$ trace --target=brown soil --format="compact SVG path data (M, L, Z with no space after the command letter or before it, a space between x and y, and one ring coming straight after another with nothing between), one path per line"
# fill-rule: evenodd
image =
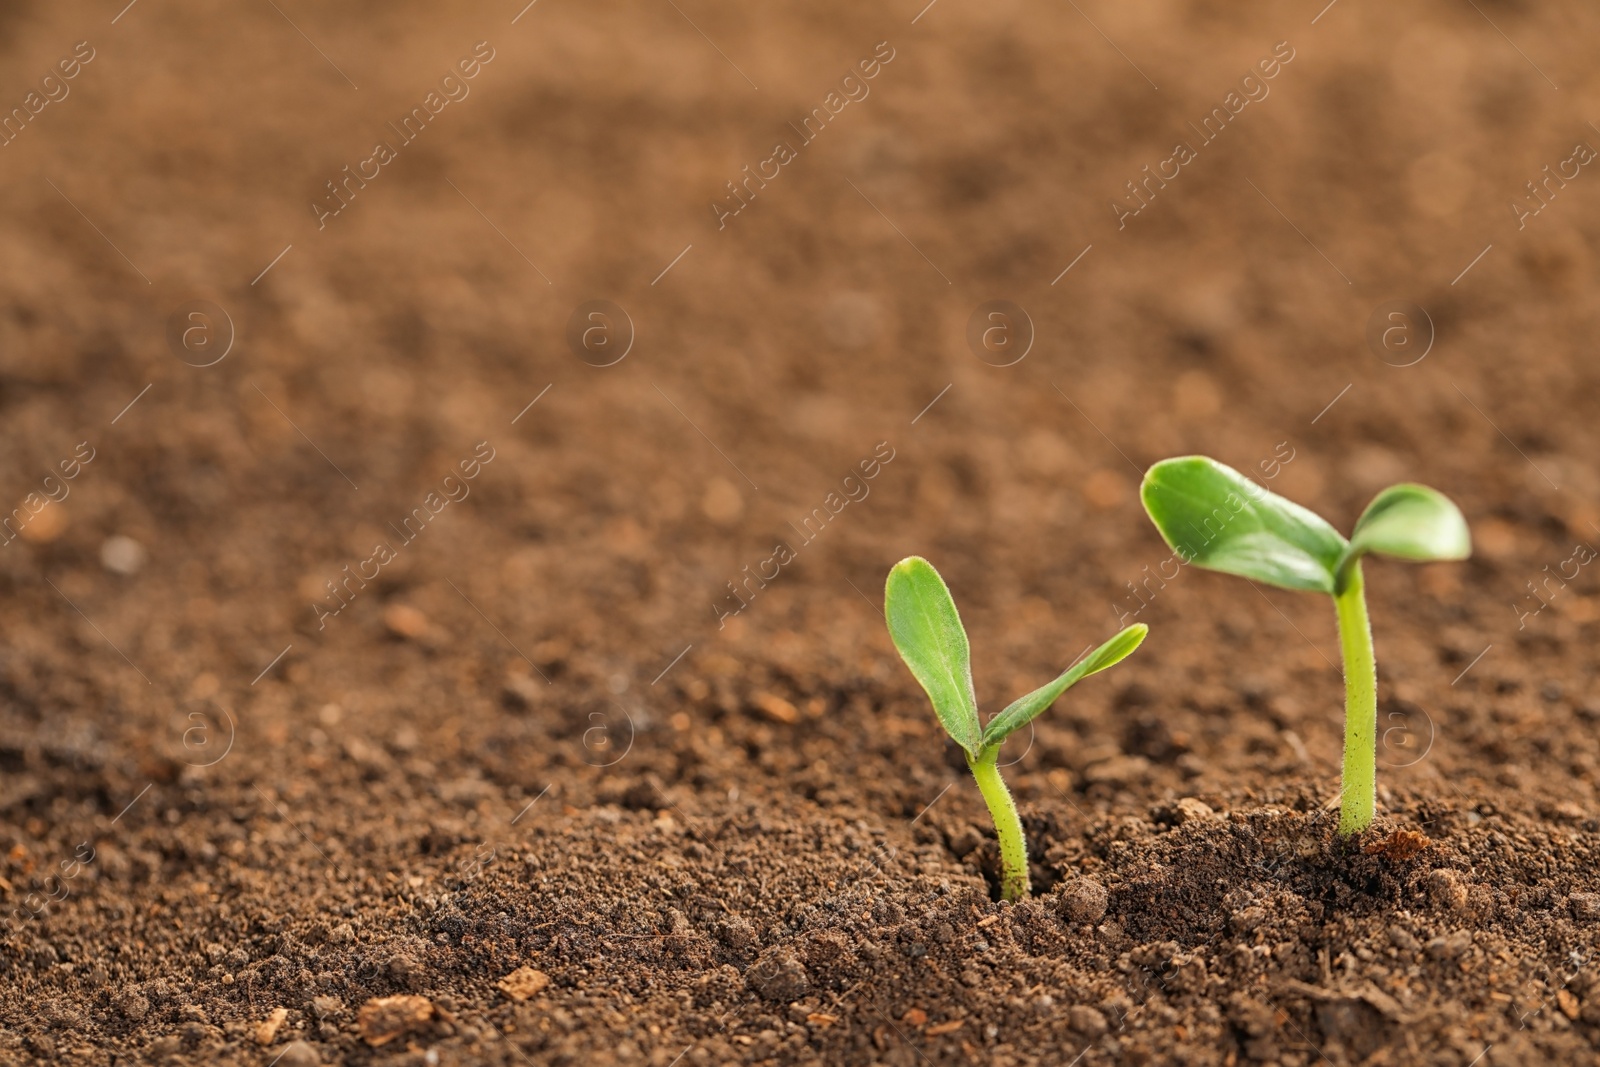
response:
M17 3L3 7L3 107L20 106L81 40L94 54L1 152L0 455L17 538L0 547L0 1062L118 1064L924 1063L1600 1063L1600 810L1595 578L1577 544L1600 544L1595 285L1600 195L1574 144L1600 145L1599 12L1576 4L1359 5L935 4L564 3L268 5ZM1478 551L1465 565L1369 567L1381 681L1380 827L1349 846L1331 835L1342 699L1330 605L1205 573L1145 581L1168 557L1135 496L1145 464L1192 450L1219 456L1346 525L1380 486L1418 479L1462 502ZM935 560L965 611L985 707L1039 684L1136 608L1153 632L1133 659L1064 697L1008 769L1034 848L1034 898L996 903L994 835L963 766L885 638L878 596L888 566L912 552ZM321 229L312 207L464 59L475 74ZM1025 306L1037 338L1015 366L988 366L968 349L968 319L992 298ZM620 304L638 334L624 360L597 368L568 349L569 318L585 300ZM1438 335L1418 364L1365 341L1375 308L1400 299L1424 306ZM190 300L224 308L238 337L214 366L181 341ZM1273 78L1211 144L1192 129L1277 50ZM874 76L809 145L791 128L877 53ZM1110 204L1146 165L1181 168L1123 228ZM778 138L797 152L735 217L725 184L771 159ZM740 610L728 584L782 567ZM863 490L806 542L803 520ZM396 529L419 506L429 520L409 544Z

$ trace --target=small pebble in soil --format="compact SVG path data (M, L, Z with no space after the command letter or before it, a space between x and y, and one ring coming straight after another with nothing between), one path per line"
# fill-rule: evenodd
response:
M53 507L47 502L43 509L32 515L20 532L21 539L34 544L48 544L60 537L67 527L67 520L65 508L59 505Z
M312 998L311 1003L313 1013L320 1019L325 1019L335 1017L343 1013L345 1004L338 998L333 996L317 996Z
M322 1060L320 1055L315 1048L304 1040L296 1040L287 1044L272 1062L278 1067L320 1067Z
M177 1057L181 1052L183 1043L181 1038L173 1033L159 1038L150 1044L147 1049L147 1054L150 1060L157 1063Z
M839 964L847 958L850 952L850 939L841 931L830 929L824 929L812 933L806 940L803 953L808 968L826 970Z
M1432 845L1432 841L1425 835L1415 830L1396 828L1388 836L1376 841L1370 842L1363 848L1363 852L1369 855L1381 855L1397 863L1404 863L1414 858Z
M949 842L951 850L957 857L963 859L981 846L984 840L982 833L975 827L969 825L952 835Z
M524 710L537 706L542 694L542 686L526 673L513 670L507 672L502 687L501 698L503 703L512 710Z
M718 927L716 932L720 940L729 948L739 952L747 951L755 947L757 940L757 933L753 925L742 916L732 916Z
M1430 872L1425 881L1426 891L1429 899L1435 906L1452 911L1461 911L1466 908L1468 901L1468 889L1456 871L1445 868L1441 868Z
M524 1002L543 991L550 983L549 977L543 972L524 965L509 973L497 983L497 987L510 999L517 1002Z
M793 952L786 947L778 946L764 952L745 974L746 984L752 991L769 1000L777 1002L787 1002L799 999L809 991L810 981L805 966Z
M416 640L425 636L429 629L429 621L421 611L408 605L396 603L387 606L383 612L383 622L387 630L395 637L402 639Z
M775 694L763 691L755 694L751 700L752 705L769 719L783 725L793 725L799 721L800 713L793 703Z
M123 535L113 535L105 540L101 546L99 556L103 567L114 573L125 576L132 576L142 569L146 561L147 555L145 548L138 541Z
M422 974L422 967L411 956L399 954L387 959L385 966L385 971L391 980L402 985L409 985Z
M1404 928L1399 926L1391 926L1387 932L1389 939L1394 946L1402 950L1414 952L1421 947L1417 939L1408 931Z
M1589 922L1600 920L1600 894L1579 892L1571 894L1568 899L1569 907L1574 918L1581 921Z
M147 998L136 992L130 992L117 995L113 1000L113 1007L122 1017L134 1022L142 1021L148 1014L150 1010L150 1004Z
M271 1011L266 1019L256 1024L253 1035L255 1042L263 1046L271 1045L275 1039L278 1031L289 1015L286 1008L280 1006Z
M1426 950L1430 957L1440 960L1451 960L1459 958L1471 948L1473 941L1471 931L1459 930L1448 935L1434 938L1427 943Z
M372 999L363 1004L358 1014L358 1028L363 1039L371 1046L380 1046L406 1034L426 1029L435 1014L434 1004L424 997L412 995L399 995Z
M1216 812L1205 802L1193 797L1187 797L1176 800L1169 806L1159 808L1156 813L1158 822L1165 822L1175 826L1205 821L1216 817Z
M727 480L720 477L715 477L709 482L701 500L701 510L707 519L720 526L732 525L744 511L744 503L742 495L736 486Z
M1084 877L1071 880L1065 883L1059 893L1061 913L1072 922L1096 924L1106 913L1109 901L1107 889L1095 879Z
M1095 1008L1087 1005L1075 1005L1068 1009L1068 1023L1073 1030L1090 1038L1100 1037L1108 1031L1108 1024L1103 1014Z

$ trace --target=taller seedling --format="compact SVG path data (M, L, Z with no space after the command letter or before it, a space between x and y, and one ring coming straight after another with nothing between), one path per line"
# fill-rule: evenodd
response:
M995 823L1002 861L1002 898L1019 900L1030 892L1027 853L1020 817L996 763L1004 739L1044 712L1063 692L1081 679L1116 664L1138 647L1149 629L1142 623L1127 627L1048 684L1012 703L982 727L971 677L969 643L949 590L933 566L920 557L908 557L893 567L886 581L885 613L892 640L904 661L927 693L946 732L960 745Z
M1246 577L1285 589L1326 593L1334 598L1346 682L1346 716L1341 800L1340 833L1357 834L1371 825L1375 813L1376 673L1370 624L1364 596L1361 557L1370 552L1413 561L1461 560L1470 554L1470 533L1458 508L1442 494L1421 485L1399 484L1381 491L1360 516L1348 541L1318 515L1262 488L1233 469L1206 457L1188 456L1158 462L1146 473L1141 492L1144 507L1170 547L1187 563Z

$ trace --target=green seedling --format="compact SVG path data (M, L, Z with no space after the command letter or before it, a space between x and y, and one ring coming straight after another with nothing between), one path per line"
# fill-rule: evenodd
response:
M1346 688L1346 718L1341 790L1340 834L1348 836L1361 832L1373 822L1375 811L1376 709L1376 668L1360 558L1371 552L1411 561L1461 560L1471 554L1468 525L1456 505L1434 489L1414 484L1399 484L1380 491L1359 518L1348 541L1318 515L1261 487L1235 470L1206 457L1190 456L1161 461L1148 470L1140 490L1144 506L1160 533L1182 561L1291 590L1321 592L1334 598Z
M1127 627L1048 684L1016 700L982 726L971 676L969 642L950 592L935 568L921 557L908 557L893 567L886 580L885 611L890 636L904 661L926 692L944 729L961 748L992 816L997 832L1002 864L1001 897L1016 901L1029 893L1029 872L1025 839L1016 806L1000 774L997 762L1001 745L1009 735L1031 722L1077 681L1115 665L1135 650L1149 630L1143 623Z

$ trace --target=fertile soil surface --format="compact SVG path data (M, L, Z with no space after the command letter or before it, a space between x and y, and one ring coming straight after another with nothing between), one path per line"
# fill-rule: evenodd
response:
M1600 9L1577 3L1239 4L1014 0L756 5L710 0L192 4L10 1L1 8L0 156L0 632L0 1063L217 1064L1498 1064L1600 1062L1600 701L1593 650L1600 625L1597 310ZM1176 565L1137 501L1142 469L1188 451L1214 455L1347 527L1378 488L1420 480L1460 502L1476 544L1462 565L1367 564L1380 676L1380 823L1354 842L1335 836L1343 698L1331 602ZM913 552L940 567L966 617L981 704L991 712L1134 619L1152 632L1130 661L1073 689L1004 755L1031 840L1034 896L998 903L994 831L962 761L886 638L882 578Z

